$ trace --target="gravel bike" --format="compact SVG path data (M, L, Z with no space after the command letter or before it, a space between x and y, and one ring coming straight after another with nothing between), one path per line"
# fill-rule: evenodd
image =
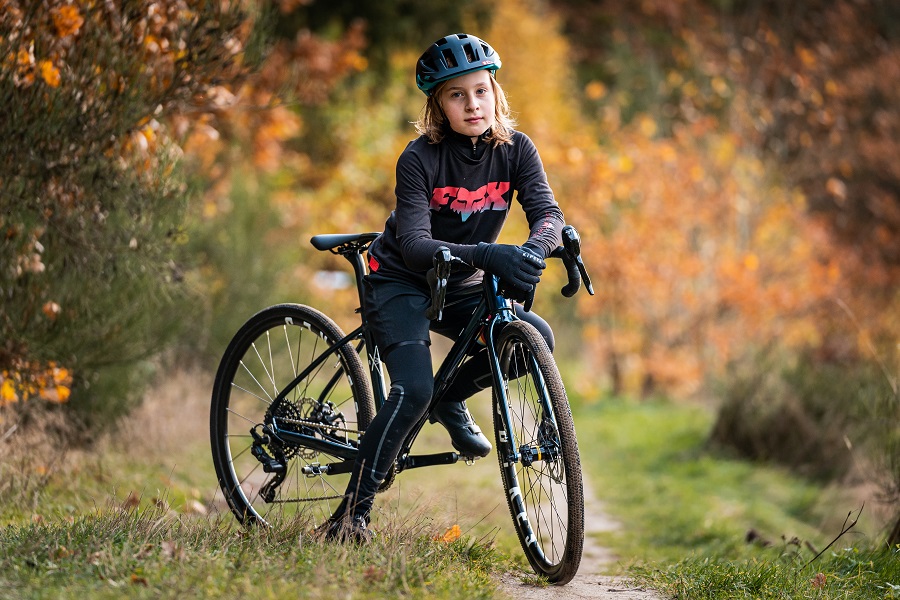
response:
M264 525L301 515L322 521L331 515L345 491L360 439L388 395L378 351L363 315L363 279L367 271L363 255L378 233L316 235L310 241L316 249L345 257L353 267L360 304L361 325L347 334L323 312L301 304L281 304L266 308L251 317L233 337L220 363L212 391L210 427L213 461L223 495L236 518L245 525ZM487 346L492 373L493 425L502 481L517 536L533 570L557 585L569 582L578 569L583 548L584 506L581 467L574 425L563 382L546 342L533 326L515 317L511 302L499 288L497 277L486 274L479 290L481 301L436 373L431 409L439 402L458 371L480 342ZM412 453L413 443L427 420L426 414L412 430L380 490L388 488L397 474L407 469L457 463L461 456L455 452L420 455ZM580 238L572 226L565 226L562 245L550 257L563 259L569 280L561 293L571 297L582 284L594 294L580 254ZM460 260L441 247L429 275L433 296L428 318L441 319L450 269ZM364 349L369 362L366 370L361 356ZM534 293L524 304L529 310Z

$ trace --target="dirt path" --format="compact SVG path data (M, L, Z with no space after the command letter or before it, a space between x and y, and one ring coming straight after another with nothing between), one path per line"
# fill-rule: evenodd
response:
M619 525L607 515L587 481L585 485L585 535L583 555L579 571L575 578L565 586L539 587L522 583L521 579L514 574L508 573L501 577L501 588L516 600L577 600L585 598L601 600L662 600L662 597L649 590L637 587L625 578L605 575L609 565L616 561L616 557L610 550L599 545L594 534L616 529Z

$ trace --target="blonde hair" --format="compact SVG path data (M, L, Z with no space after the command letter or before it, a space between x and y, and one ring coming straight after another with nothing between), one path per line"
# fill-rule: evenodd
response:
M449 80L440 83L433 89L424 106L415 124L417 133L428 138L430 143L436 144L442 141L445 135L444 123L446 119L438 99ZM492 75L490 79L495 99L494 124L489 135L485 138L486 142L491 143L495 146L512 143L513 129L516 123L513 117L505 94L502 88Z

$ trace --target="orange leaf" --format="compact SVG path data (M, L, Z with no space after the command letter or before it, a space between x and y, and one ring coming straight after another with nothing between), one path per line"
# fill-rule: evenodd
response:
M458 524L454 524L453 526L447 529L443 535L437 535L434 539L438 541L442 541L446 543L450 543L457 540L461 537L461 530Z
M67 5L52 11L52 16L57 35L61 38L76 34L80 29L84 22L77 7L72 5Z
M39 64L41 76L46 84L54 88L60 86L60 73L57 67L50 60L42 60Z
M42 310L46 317L51 320L55 320L60 312L61 309L59 304L52 301L48 301L43 305Z

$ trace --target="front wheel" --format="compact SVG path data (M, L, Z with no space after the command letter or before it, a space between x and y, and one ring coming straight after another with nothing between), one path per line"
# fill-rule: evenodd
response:
M375 413L373 396L360 358L350 341L333 350L344 334L328 316L305 305L283 304L266 308L250 318L232 339L219 365L211 400L210 430L213 461L223 495L234 514L244 525L269 524L276 520L301 516L318 522L330 517L344 494L349 478L349 460L327 453L327 444L356 447L361 433L370 423ZM275 434L280 430L306 435L297 442Z
M505 399L494 391L494 425L503 485L518 537L530 564L536 572L558 586L569 582L577 572L582 555L584 531L584 504L581 466L573 420L564 387L555 362L544 339L534 327L523 321L514 321L504 326L497 339L497 349Z

